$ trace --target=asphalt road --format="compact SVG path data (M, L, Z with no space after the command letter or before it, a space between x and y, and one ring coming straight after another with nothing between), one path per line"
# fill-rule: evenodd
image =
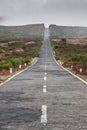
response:
M45 35L43 44L41 50L40 56L38 60L35 65L34 65L30 68L17 76L5 84L0 87L0 130L87 130L87 85L69 73L59 66L58 66L54 60L52 55L48 37L48 32L45 32Z

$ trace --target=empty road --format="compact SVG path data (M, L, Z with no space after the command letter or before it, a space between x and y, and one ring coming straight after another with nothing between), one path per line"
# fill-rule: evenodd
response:
M37 62L31 67L22 73L18 75L5 84L1 86L0 87L0 130L87 130L87 84L84 83L72 75L56 64L56 63L53 58L52 54L49 40L48 35L49 35L47 31L45 32L44 41L41 50L40 56Z

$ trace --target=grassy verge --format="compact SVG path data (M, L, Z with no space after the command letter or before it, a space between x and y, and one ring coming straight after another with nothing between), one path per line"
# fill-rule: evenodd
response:
M55 55L55 57L58 62L59 59L62 63L64 67L71 67L72 69L73 70L77 73L81 73L87 76L87 45L83 46L78 44L72 45L74 44L67 44L64 39L60 39L62 40L58 42L52 41L51 42L51 46L52 44L53 51ZM80 72L80 67L82 70L82 72Z
M38 59L35 57L39 57L41 47L42 43L42 40L34 40L36 41L31 41L27 42L29 41L25 42L26 41L22 42L24 41L20 42L13 42L15 43L11 42L7 43L4 44L4 43L0 45L0 83L1 83L9 78L9 76L11 76L17 72L24 69L34 63L35 59ZM12 68L12 74L10 74L10 68ZM21 69L20 67L21 65Z
M40 50L41 46L41 41L33 41L33 43L28 42L26 43L21 43L17 44L19 43L10 44L9 43L7 47L1 47L0 52L1 56L0 57L0 70L7 69L5 70L9 70L9 68L13 68L17 67L21 64L27 63L28 64L31 60L31 59L35 57L39 57Z

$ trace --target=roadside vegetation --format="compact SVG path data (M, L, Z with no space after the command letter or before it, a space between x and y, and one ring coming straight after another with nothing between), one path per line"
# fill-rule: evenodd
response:
M19 71L31 65L36 58L39 57L41 47L43 39L44 33L44 24L31 24L33 25L16 26L0 26L0 82L4 81L5 80L12 74L12 75L18 71Z
M64 39L60 39L62 40L59 42L52 42L53 51L55 52L55 56L56 60L61 60L59 59L64 60L63 63L64 61L64 66L69 67L72 65L80 67L84 70L87 70L87 45L83 46L79 45L66 44L64 43Z
M9 70L9 68L13 68L18 67L18 66L23 64L25 63L27 64L31 62L31 59L35 57L39 57L40 50L41 46L42 42L41 44L42 41L41 40L39 41L35 41L25 42L17 43L19 42L15 43L17 42L12 43L8 43L5 47L5 45L2 47L0 47L0 70L7 69L5 70Z
M77 74L79 74L83 76L86 76L86 80L87 78L87 27L68 27L62 26L50 25L49 29L50 33L50 38L51 44L53 51L53 53L56 59L59 63L65 67L69 68L69 69Z
M61 41L57 42L55 41L51 41L51 46L52 44L53 51L55 55L55 57L57 61L59 60L61 61L63 66L66 67L70 67L78 73L80 72L80 68L82 68L84 74L87 75L87 45L81 46L83 45L76 44L72 45L74 44L68 44L66 43L66 39L61 39Z

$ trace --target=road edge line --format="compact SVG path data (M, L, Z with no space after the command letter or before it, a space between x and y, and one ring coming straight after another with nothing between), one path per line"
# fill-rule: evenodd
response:
M57 64L58 65L66 71L70 73L72 75L77 78L84 83L87 84L87 81L86 81L78 76L76 75L72 72L66 68L65 68L58 63L54 57L53 55L53 57L54 59Z
M72 72L66 68L65 68L57 62L53 54L52 47L51 47L51 51L53 58L57 65L64 69L64 70L68 72L72 75L77 78L84 83L87 84L87 81L86 81L78 76L76 75ZM49 42L50 46L51 46L51 42Z
M0 84L0 86L4 85L5 84L18 75L22 73L30 68L36 64L39 58L38 57L34 64L31 65L24 69L19 72L18 72L15 74L14 74L9 78Z

